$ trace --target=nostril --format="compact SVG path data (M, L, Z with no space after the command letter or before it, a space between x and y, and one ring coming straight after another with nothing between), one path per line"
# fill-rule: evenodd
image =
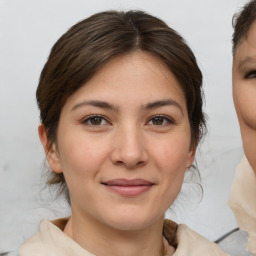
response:
M116 161L115 164L118 165L123 165L123 162L119 160L120 161Z
M140 166L144 165L145 162L143 161L139 161L136 165L136 166Z
M138 162L134 164L135 163L127 163L120 160L116 161L115 160L115 165L120 166L124 165L129 168L134 168L143 166L145 163L144 161L138 161Z

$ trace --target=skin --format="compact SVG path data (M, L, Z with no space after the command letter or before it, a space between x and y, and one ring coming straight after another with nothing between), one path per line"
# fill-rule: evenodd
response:
M247 37L242 40L235 51L233 62L233 72L232 70L233 78L233 94L234 102L240 126L243 143L244 151L247 158L256 175L256 23L253 23L248 33Z
M194 159L195 149L191 147L190 127L185 98L179 84L173 75L163 64L160 60L145 52L138 52L113 59L88 82L68 99L62 110L57 133L57 141L47 153L47 158L51 169L58 173L63 172L70 192L72 215L64 231L68 235L83 247L95 254L104 256L111 255L163 255L163 245L162 230L165 211L172 205L180 190L186 169L191 165ZM124 195L116 192L102 183L115 179L140 179L147 180L152 184L148 190L137 195ZM40 124L39 133L43 145L47 151L47 139L44 127Z

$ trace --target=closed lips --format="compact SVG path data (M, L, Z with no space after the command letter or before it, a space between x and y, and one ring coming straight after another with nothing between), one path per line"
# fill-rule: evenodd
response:
M126 180L128 179L116 179L105 182L102 182L102 184L106 186L109 190L123 197L137 197L143 194L151 189L155 184L146 180L140 179Z
M110 186L150 186L154 185L153 183L142 179L135 179L131 180L123 179L113 179L115 180L105 181L107 182L102 182L102 184Z

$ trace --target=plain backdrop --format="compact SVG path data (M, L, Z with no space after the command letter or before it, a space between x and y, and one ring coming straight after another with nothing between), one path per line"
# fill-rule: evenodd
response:
M239 128L233 105L231 79L232 57L231 43L232 31L232 16L245 4L245 0L134 0L119 1L115 0L90 0L0 0L0 252L17 249L23 241L37 230L39 222L42 218L54 218L68 215L70 210L63 199L55 200L54 195L44 188L43 167L44 154L37 135L37 128L39 121L39 115L36 104L35 93L40 73L52 46L59 37L72 25L94 13L104 10L115 9L119 10L138 9L146 11L161 18L184 37L196 55L204 76L204 85L206 105L205 110L208 116L208 134L198 153L198 162L204 190L203 198L201 203L196 193L192 193L194 185L185 185L180 197L171 211L168 211L167 216L179 222L185 223L209 239L214 240L237 226L235 220L227 204L230 188L235 172L235 168L243 154Z

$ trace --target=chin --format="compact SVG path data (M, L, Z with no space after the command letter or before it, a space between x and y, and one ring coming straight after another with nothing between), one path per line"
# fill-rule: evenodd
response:
M141 213L135 211L128 214L124 214L124 213L114 216L110 219L108 221L109 225L112 227L121 231L132 231L141 230L150 226L158 220L161 219L162 215L158 217L154 216L146 216Z

